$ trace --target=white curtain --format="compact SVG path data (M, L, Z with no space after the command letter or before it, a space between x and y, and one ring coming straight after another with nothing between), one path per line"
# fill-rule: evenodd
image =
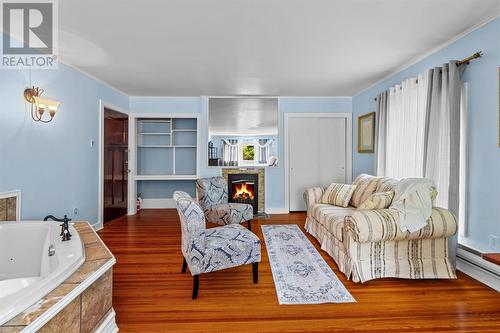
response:
M387 144L387 121L388 103L389 95L388 91L385 91L379 95L377 99L378 105L377 105L375 134L376 140L375 149L375 153L377 158L375 158L375 175L380 176L384 176L386 172L386 164L387 156L386 152Z
M466 231L466 173L467 151L466 147L467 109L466 86L460 81L460 72L465 67L458 67L455 60L441 67L430 69L416 78L409 79L389 89L388 93L379 95L377 134L377 175L397 178L414 177L423 177L433 180L436 185L438 193L435 204L440 207L449 209L452 214L459 218L459 232L462 236ZM450 241L450 256L454 262L456 244L456 237ZM382 101L387 96L387 103Z
M467 189L466 184L468 163L467 162L467 135L469 106L468 93L468 83L464 82L462 85L461 99L461 103L460 107L461 111L460 124L460 138L461 142L460 149L460 178L459 211L458 215L459 225L459 236L464 237L468 236L467 215Z
M427 75L428 79L426 83L428 94L426 124L424 167L424 177L434 180L439 194L436 200L436 206L447 208L457 217L459 216L460 187L462 182L460 178L461 145L466 141L461 140L461 120L462 115L461 98L463 84L460 80L460 70L454 61L440 67L429 70Z
M422 84L426 79L426 75L422 74L415 78L408 79L400 84L390 88L388 95L385 136L385 156L379 155L380 160L376 165L384 165L385 167L377 167L377 172L387 176L396 178L411 177L423 177L423 171L424 141L425 131L426 107L427 92L426 85ZM379 152L383 147L378 147Z
M223 161L225 166L236 166L238 163L238 140L234 139L224 139L223 142L224 142L223 147Z
M270 157L270 146L272 142L272 139L259 139L257 142L257 148L258 146L257 153L257 159L259 164L267 164L268 161Z

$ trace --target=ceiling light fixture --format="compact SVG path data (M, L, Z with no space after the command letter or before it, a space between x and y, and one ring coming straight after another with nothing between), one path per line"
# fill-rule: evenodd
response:
M59 107L60 103L61 102L41 97L44 91L44 90L34 86L31 88L26 88L24 91L24 96L27 102L31 104L30 107L31 115L32 119L36 122L40 122L47 123L52 121Z

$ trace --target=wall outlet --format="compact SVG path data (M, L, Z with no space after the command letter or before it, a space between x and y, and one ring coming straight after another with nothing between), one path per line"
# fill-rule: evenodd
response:
M498 236L496 235L490 234L489 237L489 246L492 250L496 251L500 250L500 240Z
M75 207L74 210L74 216L77 216L78 212L78 208Z

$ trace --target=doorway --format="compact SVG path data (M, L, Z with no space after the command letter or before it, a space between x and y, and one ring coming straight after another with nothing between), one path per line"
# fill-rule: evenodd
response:
M288 196L287 204L290 211L302 211L306 210L303 194L306 189L314 187L326 186L333 182L340 183L350 183L351 177L351 115L330 113L328 114L287 114L285 119L286 135L286 180Z
M105 107L104 110L103 156L104 160L103 167L103 224L127 214L128 206L128 175L129 171L128 164L128 155L129 151L128 142L128 115Z

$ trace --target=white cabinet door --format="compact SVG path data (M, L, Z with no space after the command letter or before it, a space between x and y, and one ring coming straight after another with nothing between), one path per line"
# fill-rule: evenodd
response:
M340 183L346 183L346 135L346 122L345 118L325 118L321 119L317 119L318 123L319 143L318 141L319 151L318 169L319 175L319 186L326 186L333 182Z
M312 117L308 118L302 117L299 118L291 117L288 123L288 136L289 168L288 172L289 180L289 205L290 211L301 211L306 210L305 204L303 198L303 194L306 189L312 187L329 185L332 182L337 182L344 183L346 180L346 122L345 118L340 118Z

